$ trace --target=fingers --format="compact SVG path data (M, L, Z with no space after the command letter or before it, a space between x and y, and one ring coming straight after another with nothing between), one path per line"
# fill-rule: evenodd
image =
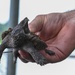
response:
M45 17L45 15L39 15L37 16L36 16L34 20L29 24L29 27L30 31L36 33L34 32L39 32L42 28L44 23Z
M30 56L30 54L22 50L18 50L20 51L17 53L19 53L19 57L21 60L22 61L26 63L29 62L34 62L33 58Z

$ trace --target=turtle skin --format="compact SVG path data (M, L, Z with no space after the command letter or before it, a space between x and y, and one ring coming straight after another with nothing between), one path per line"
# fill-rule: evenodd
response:
M18 51L19 50L24 50L24 51L29 53L37 64L43 65L48 63L49 61L38 51L41 50L45 50L47 54L48 53L50 55L54 55L55 53L53 51L45 49L47 48L47 47L46 43L42 40L39 38L40 37L35 34L31 32L30 31L28 27L28 21L29 21L27 17L24 19L17 25L12 29L13 28L9 28L7 31L3 32L2 37L2 42L0 46L0 59L2 55L5 48L14 48L12 49L14 58L13 59L13 60L15 64L18 56L19 56ZM29 60L27 59L24 60L27 62L29 62Z

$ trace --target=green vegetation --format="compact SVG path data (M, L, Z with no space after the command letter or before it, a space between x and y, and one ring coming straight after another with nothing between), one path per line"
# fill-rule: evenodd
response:
M0 44L2 40L1 37L2 32L3 32L9 28L8 22L4 24L1 24L0 22Z

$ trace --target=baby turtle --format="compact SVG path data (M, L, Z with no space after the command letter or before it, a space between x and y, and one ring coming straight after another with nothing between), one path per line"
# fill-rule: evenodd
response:
M18 25L16 25L14 29L9 28L9 29L2 34L2 39L3 39L1 44L0 47L0 59L5 48L13 48L14 61L15 63L18 56L18 50L23 50L29 53L35 61L37 64L43 65L49 62L48 61L38 50L44 50L50 55L54 55L55 53L53 51L47 50L46 49L47 46L46 43L41 40L38 36L31 32L30 31L28 27L28 18L26 17L25 19L21 21ZM26 59L26 62L30 61Z

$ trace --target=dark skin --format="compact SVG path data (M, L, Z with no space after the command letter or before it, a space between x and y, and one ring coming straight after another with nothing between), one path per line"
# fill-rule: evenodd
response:
M30 31L36 34L43 40L44 40L44 42L48 45L47 49L49 50L53 50L51 51L55 52L55 55L49 56L51 55L49 55L43 50L40 51L40 52L45 58L49 60L50 63L54 63L59 62L67 58L72 52L75 48L75 10L71 11L62 13L52 13L44 15L39 15L36 17L35 18L29 25L29 27ZM24 60L25 58L30 60L31 62L34 61L31 56L27 53L23 51L19 50L19 54L20 54L19 58L24 62Z

